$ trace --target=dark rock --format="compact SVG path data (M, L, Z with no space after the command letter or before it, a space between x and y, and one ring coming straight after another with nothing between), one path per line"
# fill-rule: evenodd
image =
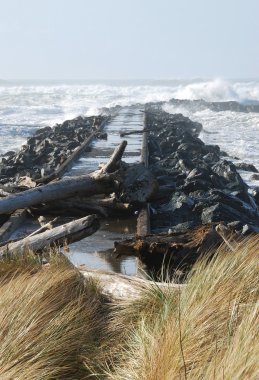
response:
M242 230L243 226L244 225L240 222L242 221L233 221L235 222L231 222L226 225L230 228L230 229L234 231L238 231Z
M217 162L214 166L213 164L212 170L219 176L220 176L223 181L225 187L230 190L247 190L248 186L246 185L237 171L236 167L233 163L229 161L224 160Z
M210 109L216 112L228 111L241 112L249 113L250 112L259 112L259 104L256 100L253 104L243 104L236 101L211 102L208 102L202 99L195 100L191 100L183 99L185 100L177 99L172 99L168 102L176 106L182 106L187 107L189 111L193 111L194 112L207 109Z
M201 218L203 224L206 224L214 222L227 222L225 223L231 222L234 220L243 220L243 216L236 210L230 206L224 205L226 204L217 203L212 206L204 209L203 209L202 213Z
M37 130L34 135L28 138L26 145L22 146L19 152L8 152L0 164L0 174L9 177L9 179L18 177L22 174L27 173L31 178L36 179L41 178L41 170L44 169L45 174L50 174L69 157L69 156L95 129L97 124L101 123L103 119L103 116L85 118L81 116L72 120L66 120L63 124L58 124L52 128L46 127Z
M237 168L241 170L246 171L257 173L258 173L258 171L256 167L254 165L245 163L241 162L243 163L237 163L235 164Z
M251 176L251 180L255 180L258 181L259 179L259 174L254 174Z
M242 235L246 236L251 234L258 233L259 233L259 227L257 226L255 226L250 224L246 224L245 226L244 224L242 231Z
M107 140L108 136L106 132L101 133L100 131L96 136L98 139L102 139Z

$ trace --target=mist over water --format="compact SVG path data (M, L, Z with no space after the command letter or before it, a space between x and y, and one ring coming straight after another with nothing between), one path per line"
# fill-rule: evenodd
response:
M54 82L47 83L19 82L0 82L0 155L11 149L16 149L38 128L48 125L52 126L57 123L81 115L91 115L99 113L101 108L119 105L125 106L137 103L144 103L154 101L167 101L172 98L196 100L194 99L203 99L207 101L223 101L234 100L248 104L259 103L259 80L244 81L240 80L234 81L225 81L221 79L209 80L179 80L164 81L102 81L91 81L62 83ZM195 111L182 107L176 107L167 104L164 109L173 113L182 113L194 120L201 122L205 128L200 137L206 142L216 144L233 156L237 156L244 161L252 163L259 168L259 151L257 146L259 142L259 114L254 113L222 112L215 112L208 109Z

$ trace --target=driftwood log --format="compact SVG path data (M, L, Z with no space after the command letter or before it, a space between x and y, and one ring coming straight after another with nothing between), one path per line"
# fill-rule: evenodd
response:
M63 200L58 200L54 202L49 202L46 204L30 208L33 215L58 215L63 216L67 215L74 216L84 216L88 213L92 213L97 214L104 217L112 216L116 216L128 214L132 212L132 208L130 204L126 203L118 202L114 197L100 198L100 196L93 196L92 198L86 197L82 197L78 196Z
M98 217L94 215L91 215L54 228L48 231L34 235L12 243L12 242L1 247L0 248L0 257L5 256L10 253L16 253L21 254L27 250L31 250L35 252L42 250L51 246L56 245L62 246L64 242L69 243L80 240L96 232L99 227L99 222Z
M51 221L47 223L43 224L42 224L40 228L34 231L25 238L28 238L38 234L42 233L48 230L50 230L54 228L54 223L56 223L58 221L59 217L54 218L52 221Z
M121 143L114 151L107 163L101 168L100 173L111 173L115 172L118 168L118 163L120 162L124 152L127 145L127 141L125 140L121 142Z
M84 175L79 177L73 177L65 178L59 181L51 183L31 189L0 199L0 214L7 214L12 213L15 209L25 208L42 203L63 199L79 195L90 196L96 194L109 194L115 191L116 187L116 183L110 176L104 175L94 176L88 175Z
M81 274L86 278L92 278L96 280L100 286L102 294L106 296L112 300L135 299L140 296L142 291L146 289L150 289L154 286L156 289L161 288L162 290L175 289L176 292L182 289L185 285L182 284L166 283L151 281L134 276L129 276L116 273L108 272L97 270L93 270L83 266L78 267Z
M25 208L42 203L64 199L79 195L90 196L97 194L110 194L116 190L116 181L105 173L113 173L118 167L118 163L121 159L127 144L127 141L123 141L114 151L111 157L101 170L98 170L88 175L67 178L41 186L8 196L0 200L0 214L8 214L20 208Z

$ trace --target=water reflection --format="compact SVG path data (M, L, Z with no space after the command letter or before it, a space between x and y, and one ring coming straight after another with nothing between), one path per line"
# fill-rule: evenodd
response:
M95 269L99 269L112 271L129 275L136 275L138 271L138 260L134 257L123 257L117 258L113 252L114 241L118 241L132 237L136 230L136 218L127 219L107 219L102 222L101 227L95 234L70 245L69 259L76 265L85 265ZM97 169L100 164L107 162L113 151L122 141L126 139L128 143L123 158L124 162L131 163L140 161L142 138L141 134L134 134L123 137L120 136L121 132L140 131L143 129L143 113L141 109L132 106L121 109L117 115L105 127L104 132L107 132L108 136L107 140L96 140L93 144L92 149L81 158L66 175L70 176L86 174Z
M94 234L86 238L72 244L70 246L69 259L77 266L85 264L87 266L93 269L99 269L112 271L117 273L121 273L129 275L137 275L138 268L136 257L128 257L126 256L118 258L113 251L114 241L118 241L130 238L134 236L136 229L136 223L135 219L106 219L101 222L101 228Z

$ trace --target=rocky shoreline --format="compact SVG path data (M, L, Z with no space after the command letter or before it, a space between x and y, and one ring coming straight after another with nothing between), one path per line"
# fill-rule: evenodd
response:
M147 123L150 134L149 140L150 162L150 169L157 179L162 190L161 199L151 202L152 214L151 219L153 232L161 232L169 229L175 232L182 232L200 225L217 222L224 222L229 226L245 234L249 232L259 232L259 194L258 189L250 190L238 172L238 167L225 157L226 153L221 151L218 145L206 145L197 137L202 128L201 124L194 122L180 114L169 115L156 105L148 105L147 110Z
M27 139L27 143L17 152L11 151L7 152L2 156L0 164L0 184L18 184L20 177L26 176L31 178L33 181L37 180L46 175L49 175L61 166L70 156L91 134L97 130L106 117L103 116L85 117L80 116L72 120L65 120L62 124L58 124L53 127L45 127L37 130L33 136ZM96 137L103 137L101 133Z

